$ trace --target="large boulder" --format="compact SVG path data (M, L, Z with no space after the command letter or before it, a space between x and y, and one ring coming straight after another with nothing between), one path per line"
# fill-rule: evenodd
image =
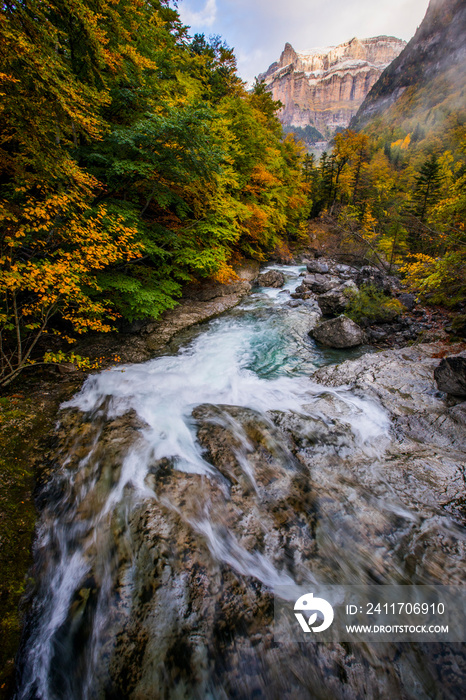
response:
M323 294L340 285L342 281L338 278L330 275L325 275L316 273L304 277L302 284L317 294Z
M434 372L434 376L439 390L448 394L455 396L466 397L466 351L457 355L444 358Z
M329 291L319 296L317 302L321 310L324 315L335 315L340 314L345 311L350 302L349 289L357 293L357 287L353 282L349 281L344 284Z
M329 267L328 263L324 260L313 260L307 263L307 269L310 273L327 274L329 271Z
M315 340L329 347L340 348L346 348L360 345L365 342L365 335L362 329L350 319L344 315L337 316L337 318L321 323L309 333Z
M359 288L364 285L368 286L372 286L383 292L391 294L400 288L400 283L398 279L392 276L387 275L385 272L374 267L368 266L364 266L359 271L356 278L356 282Z
M410 293L402 292L404 293L398 294L398 299L404 306L408 311L412 311L414 308L416 304L416 298L414 294Z
M262 274L257 277L256 282L259 286L263 287L282 288L285 282L285 277L283 273L277 270L271 270L267 272Z

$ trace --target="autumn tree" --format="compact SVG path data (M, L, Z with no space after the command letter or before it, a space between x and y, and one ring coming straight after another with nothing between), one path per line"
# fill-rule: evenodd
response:
M185 281L203 275L224 281L235 276L231 263L244 254L262 260L280 242L294 236L309 203L301 169L302 151L292 139L284 139L276 113L279 106L261 84L248 94L236 73L235 55L219 38L189 37L176 11L164 0L91 0L61 3L34 1L2 4L0 30L0 84L3 98L0 107L0 214L3 226L0 241L0 271L3 293L0 312L1 381L10 381L29 362L39 360L38 345L44 332L59 333L70 342L77 332L110 329L118 313L128 319L157 317L163 310L174 306Z

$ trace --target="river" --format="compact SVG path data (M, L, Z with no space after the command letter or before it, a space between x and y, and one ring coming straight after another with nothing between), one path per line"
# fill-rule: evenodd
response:
M438 582L431 573L407 566L406 539L420 515L390 492L381 466L393 441L389 415L381 405L344 387L328 388L309 379L314 369L360 355L365 348L345 353L319 349L307 334L317 317L312 301L290 305L290 293L299 283L300 266L280 266L288 278L284 289L261 289L219 318L180 335L166 352L141 365L117 366L88 378L80 392L61 409L57 431L57 467L40 494L41 513L34 545L34 597L19 660L18 700L90 700L96 698L259 698L460 697L462 652L446 645L315 645L305 653L293 642L283 646L273 641L273 587L311 582L346 583ZM423 522L435 523L446 539L464 543L464 531L434 507ZM461 570L461 554L449 543L448 569ZM448 663L452 676L446 686L441 669Z

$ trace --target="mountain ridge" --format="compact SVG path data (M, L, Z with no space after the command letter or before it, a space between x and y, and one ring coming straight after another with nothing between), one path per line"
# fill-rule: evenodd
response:
M326 138L330 138L336 131L346 128L370 89L386 67L405 48L406 42L395 37L385 35L363 39L353 38L336 46L315 48L304 51L296 51L291 44L287 42L279 60L271 65L258 79L263 80L274 99L282 102L283 106L279 114L280 120L285 127L305 127L309 125L317 129Z
M441 104L445 97L453 104L455 92L460 91L458 107L464 106L466 102L464 91L466 84L466 46L464 39L466 32L466 3L462 0L431 0L429 4L424 18L413 37L402 51L384 71L378 80L372 87L351 123L351 127L358 130L365 127L373 118L380 117L386 119L395 118L398 112L408 111L409 101L418 101L422 90L422 104L416 105L417 114L426 116L429 111Z

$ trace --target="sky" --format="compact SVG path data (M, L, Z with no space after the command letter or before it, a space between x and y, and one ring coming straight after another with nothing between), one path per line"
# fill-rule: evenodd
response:
M298 51L321 46L333 46L355 37L366 38L382 35L391 35L407 40L412 37L424 16L429 0L178 0L178 9L182 22L191 27L190 34L203 33L207 36L220 35L235 52L237 58L239 75L249 83L259 74L265 71L271 63L278 60L287 41Z

